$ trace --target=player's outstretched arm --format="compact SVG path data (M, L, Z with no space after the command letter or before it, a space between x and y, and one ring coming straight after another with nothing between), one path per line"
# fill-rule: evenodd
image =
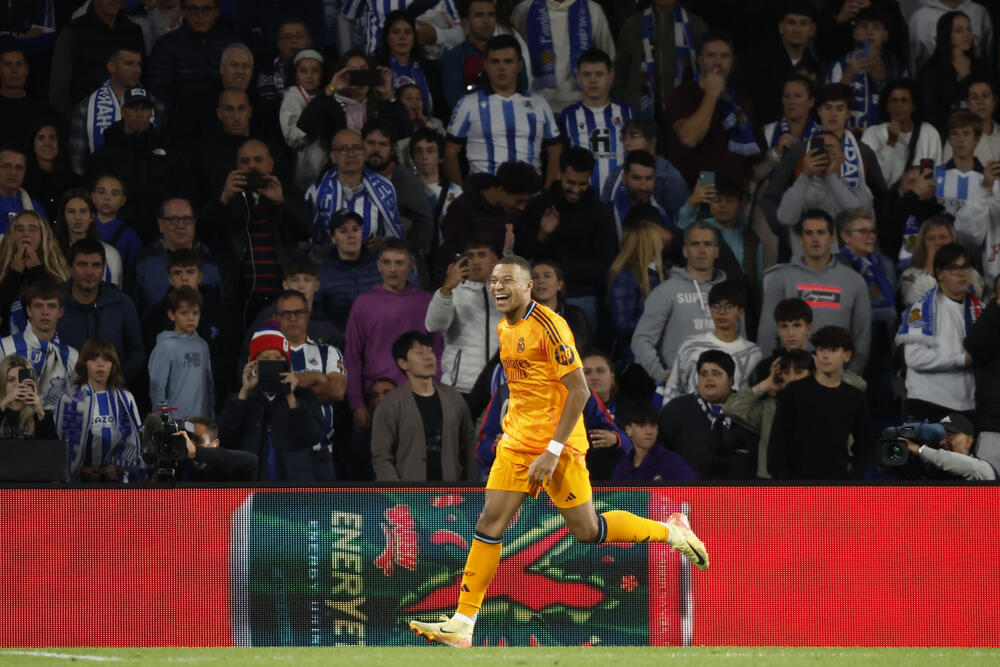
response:
M552 439L558 446L557 450L561 451L562 446L569 438L590 396L590 392L582 369L578 368L560 378L568 392L561 415ZM548 483L558 463L559 455L553 451L554 444L550 444L549 449L537 457L528 468L529 480L540 485Z

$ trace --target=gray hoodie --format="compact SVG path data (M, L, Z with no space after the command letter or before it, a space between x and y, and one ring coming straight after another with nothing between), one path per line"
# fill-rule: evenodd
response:
M435 291L427 308L425 319L425 326L429 332L441 332L444 336L444 349L441 359L441 383L455 387L461 394L470 392L480 373L498 348L497 327L501 316L485 283L465 281L454 288L450 296L444 296L439 289Z
M172 418L183 419L195 416L205 416L210 418L214 416L214 386L208 345L197 333L186 335L171 330L159 333L148 363L151 402L154 409L165 403L169 407L178 409Z
M631 345L636 360L658 385L665 381L677 350L688 336L713 331L714 327L708 302L708 294L713 286L726 280L725 272L717 268L711 281L698 281L682 267L672 267L668 279L651 291L645 302L644 310L633 334Z
M773 266L764 273L763 291L764 297L757 339L764 357L769 356L777 345L776 324L773 317L774 308L779 301L789 298L802 298L811 306L813 313L812 332L816 331L824 326L833 325L847 329L853 334L855 350L848 367L858 374L863 374L868 359L871 339L871 308L867 285L859 273L839 262L833 255L823 270L817 271L805 265L800 255L792 262Z

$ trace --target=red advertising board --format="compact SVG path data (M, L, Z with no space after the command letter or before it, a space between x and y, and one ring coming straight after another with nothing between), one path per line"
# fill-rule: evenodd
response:
M499 643L581 643L573 624L594 626L594 637L611 643L678 643L686 637L695 645L1000 646L1000 526L1000 488L984 486L760 486L657 487L597 490L595 498L612 506L655 515L679 503L689 508L693 527L709 548L712 565L706 573L678 566L679 559L659 547L637 552L620 546L579 545L559 530L557 511L545 500L536 501L521 522L507 531L504 558L535 550L538 599L511 600L501 592L486 601L497 627L482 631ZM399 606L383 613L389 597L353 609L368 627L365 644L411 643L411 638L394 630L394 614L444 605L456 581L468 525L482 500L480 489L156 489L0 490L0 646L196 646L304 642L294 598L239 596L240 590L259 591L252 566L276 560L273 530L289 531L289 545L297 539L293 519L308 522L310 510L329 516L331 506L371 507L354 546L371 590L389 577L436 577L440 589L397 601ZM601 604L629 606L646 627L621 630L602 621ZM382 506L406 509L411 552L402 553ZM242 613L260 632L241 635L237 627ZM279 556L293 565L299 552L291 545ZM328 643L331 636L314 630L316 643ZM516 591L516 579L496 588ZM566 591L569 599L552 598L553 592ZM451 508L439 498L459 498ZM309 572L303 549L301 572ZM274 604L263 616L257 606Z

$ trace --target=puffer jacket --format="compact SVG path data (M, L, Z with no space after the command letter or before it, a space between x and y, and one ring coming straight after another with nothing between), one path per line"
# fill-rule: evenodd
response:
M435 291L427 309L425 325L429 332L442 332L445 341L441 364L441 382L453 387L463 394L471 391L479 374L498 348L497 326L501 317L484 283L467 281L454 288L450 296L444 296L440 290Z

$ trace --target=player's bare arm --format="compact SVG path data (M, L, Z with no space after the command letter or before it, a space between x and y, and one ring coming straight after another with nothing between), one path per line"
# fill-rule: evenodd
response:
M579 420L590 394L582 369L575 369L560 379L569 392L565 401L561 415L552 439L559 443L564 443L569 439L574 427ZM558 463L559 456L548 450L536 458L529 467L529 479L534 483L541 485L548 483Z

